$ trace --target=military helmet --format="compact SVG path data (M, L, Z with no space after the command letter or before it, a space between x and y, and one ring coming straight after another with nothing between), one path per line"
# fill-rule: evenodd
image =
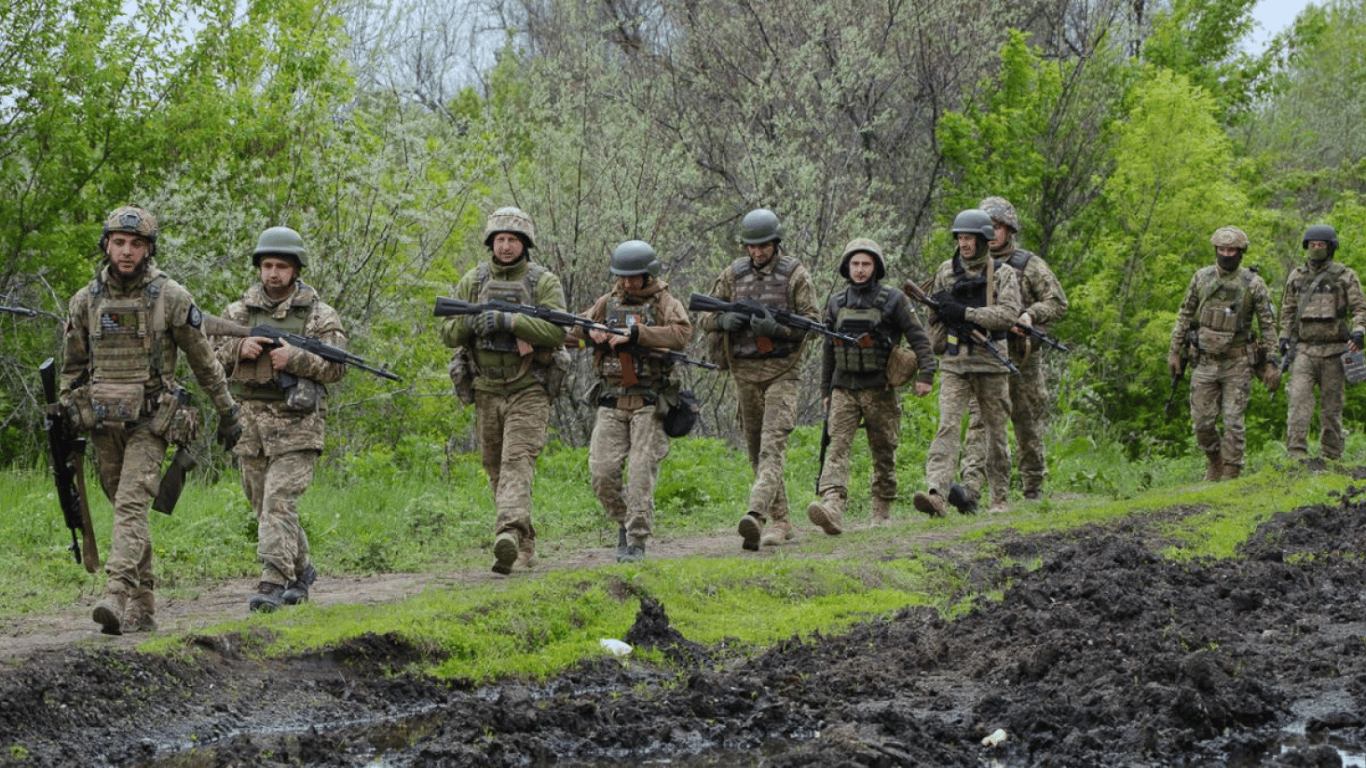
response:
M980 209L968 209L959 213L953 222L952 231L954 235L965 233L979 235L989 241L994 238L995 234L993 222L990 215Z
M155 244L159 233L157 220L151 213L144 209L133 205L125 205L114 210L108 215L103 224L102 236L105 238L113 232L123 232L140 236Z
M1240 249L1245 251L1249 246L1250 241L1245 233L1237 227L1231 226L1220 227L1213 234L1210 241L1214 247L1228 247Z
M1335 230L1332 226L1321 224L1316 224L1308 227L1304 233L1302 245L1304 249L1308 249L1309 242L1315 240L1326 241L1329 245L1329 250L1335 250L1339 244Z
M880 280L886 276L885 262L881 248L877 242L869 238L855 238L848 243L844 249L841 262L839 266L839 274L846 280L850 279L849 264L854 254L860 252L867 252L873 257L875 264L873 279Z
M264 230L259 237L253 255L252 262L254 267L259 267L262 259L266 256L288 257L294 260L300 269L307 266L305 245L301 235L296 231L288 227L276 226Z
M656 257L656 251L647 243L640 240L629 240L618 245L614 250L611 258L609 271L612 275L621 277L647 274L652 275L658 275L660 268L660 264Z
M746 245L761 245L773 242L781 242L783 229L777 215L770 210L761 208L750 211L744 216L741 222L740 241Z
M486 246L491 246L494 236L500 232L510 232L518 235L523 242L526 248L533 248L535 235L533 223L530 216L517 207L509 206L495 210L489 217L486 225L484 242Z
M1004 224L1013 233L1019 233L1021 228L1017 214L1013 205L1003 197L997 196L992 196L983 199L979 204L979 208L987 214L996 223Z

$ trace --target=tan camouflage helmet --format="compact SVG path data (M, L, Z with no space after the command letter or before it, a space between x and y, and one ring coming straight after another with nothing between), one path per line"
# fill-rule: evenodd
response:
M151 213L144 209L133 205L125 205L116 209L109 214L103 223L102 235L99 248L103 251L109 235L114 232L121 232L138 235L146 239L155 247L159 233L157 220Z
M849 265L853 255L859 252L866 252L873 257L875 264L873 280L882 280L886 274L885 262L881 248L877 242L869 238L855 238L846 245L839 268L839 274L846 280L850 279Z
M1216 230L1213 234L1210 241L1214 247L1231 247L1246 251L1250 243L1246 234L1238 228L1233 226L1225 226Z
M486 246L491 246L495 235L500 232L509 232L519 235L527 249L533 248L535 235L533 223L530 216L517 207L509 206L495 210L489 217L486 225L484 242Z
M1004 225L1017 235L1021 229L1020 223L1014 206L1005 198L998 196L989 196L980 202L978 208L984 211L990 216L994 223L999 223Z

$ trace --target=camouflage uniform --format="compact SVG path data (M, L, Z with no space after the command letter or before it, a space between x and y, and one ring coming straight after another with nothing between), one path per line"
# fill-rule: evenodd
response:
M1198 446L1210 460L1211 469L1207 478L1213 480L1238 476L1243 462L1245 441L1244 416L1248 401L1254 361L1274 356L1275 318L1271 308L1268 289L1261 277L1243 266L1229 271L1218 265L1210 265L1197 271L1188 285L1170 341L1168 355L1180 355L1193 337L1196 366L1191 374L1190 409ZM1221 438L1216 424L1222 413L1224 432ZM1252 322L1255 317L1261 336L1252 332Z
M901 426L901 402L899 393L888 384L886 372L890 351L904 336L919 360L918 381L932 385L936 364L930 342L904 292L880 283L886 270L879 246L873 240L858 238L848 244L840 269L848 284L831 295L826 305L823 322L838 332L871 339L871 346L845 345L829 338L824 341L821 371L821 393L828 401L826 432L829 442L817 484L818 501L807 508L812 522L832 534L840 531L848 497L849 461L854 437L861 423L865 426L873 467L871 487L873 521L886 520L898 490L895 461ZM875 268L872 278L861 284L850 281L848 262L859 251L874 257Z
M1357 274L1351 269L1330 257L1319 261L1310 260L1294 269L1286 280L1281 309L1285 338L1294 354L1289 387L1286 447L1291 456L1307 455L1307 435L1314 408L1314 387L1318 385L1320 398L1321 449L1323 458L1333 460L1340 459L1344 444L1342 421L1346 383L1341 357L1351 336L1366 331L1366 301Z
M231 414L235 406L225 380L224 373L200 327L202 316L189 292L158 268L149 254L143 271L124 282L106 264L95 280L72 297L64 340L64 365L61 378L62 402L71 413L73 400L87 396L95 401L95 415L123 410L128 419L101 418L91 431L98 461L101 486L114 508L111 546L105 567L107 576L106 597L97 611L106 606L116 620L105 624L104 632L119 634L122 628L152 628L154 612L152 554L148 509L159 487L159 476L168 443L167 434L154 434L152 417L162 399L177 388L174 375L179 349L184 351L194 375L220 414ZM121 399L131 404L132 411L99 405ZM122 398L110 394L116 389L129 393Z
M1010 359L1020 369L1020 375L1007 378L1011 409L1010 418L1019 450L1019 470L1023 495L1027 498L1038 498L1047 472L1046 456L1043 443L1049 398L1038 344L1025 337L1012 333L1007 336ZM1033 327L1043 332L1066 312L1068 303L1060 282L1042 258L1008 240L1005 248L991 251L993 258L1001 259L1018 272L1024 314L1029 313ZM962 472L965 484L980 488L985 478L985 433L975 402L971 401L969 407L970 416ZM1005 502L1004 488L998 493L993 485L994 502Z
M1008 490L1010 465L1005 424L1010 415L1009 372L979 344L951 337L936 314L932 314L930 333L936 347L945 349L940 362L939 425L928 452L926 464L926 482L931 495L946 496L950 493L958 458L963 417L967 414L970 402L976 402L982 417L987 459L986 477L990 483L994 500L1003 501ZM980 264L968 264L957 255L940 265L934 277L931 292L951 291L991 272L989 283L994 296L983 304L969 304L967 320L991 335L999 347L1022 310L1018 274L1008 265L983 257ZM981 494L981 487L964 477L966 490L973 505Z
M652 533L655 489L660 465L671 449L662 421L665 392L677 386L671 375L673 365L653 358L624 355L600 347L594 350L594 360L600 381L594 391L598 407L591 439L589 460L593 489L608 516L626 531L626 545L642 549ZM667 283L651 277L640 291L628 293L618 288L599 298L585 316L613 328L633 328L634 343L644 346L682 351L691 337L692 325L684 305L668 291ZM623 372L629 368L635 380L631 385L623 381ZM626 469L627 484L623 495L623 465ZM582 337L582 332L575 327L573 335Z
M471 318L456 315L443 321L440 334L447 347L467 349L473 369L477 438L497 511L494 537L512 536L516 542L519 563L529 567L534 561L536 534L531 515L531 494L536 460L546 443L551 399L547 386L556 363L555 350L563 351L564 329L529 315L512 315L513 329L477 333ZM565 311L565 298L559 278L532 260L526 252L513 264L503 264L493 257L466 272L455 288L453 298L479 304L493 297ZM497 572L506 573L501 564L494 567Z
M255 360L241 360L242 338L231 338L220 342L216 354L229 375L233 393L241 403L244 431L233 451L241 467L242 485L258 523L257 557L262 564L261 581L282 586L310 580L309 541L298 516L298 500L311 484L315 463L323 448L327 410L325 387L320 387L316 407L300 409L290 406L266 350ZM343 349L348 343L338 312L322 301L312 287L297 279L289 296L273 301L259 282L247 288L242 298L225 309L224 318L249 328L263 323ZM320 385L335 383L341 380L346 366L292 346L284 372Z
M784 480L784 469L787 440L796 423L798 398L802 384L801 375L802 346L806 333L783 326L774 340L772 353L760 352L752 328L728 334L726 363L736 382L739 421L755 478L748 501L748 514L763 522L773 522L762 543L776 544L793 537ZM763 304L787 309L813 320L817 317L814 288L806 268L779 249L765 265L756 268L748 255L737 259L716 278L710 294L726 302L748 297L756 298ZM705 331L724 334L717 322L717 313L700 313L698 326Z

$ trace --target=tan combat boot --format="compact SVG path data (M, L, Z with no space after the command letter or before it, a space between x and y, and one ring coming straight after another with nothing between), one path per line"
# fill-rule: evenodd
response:
M1241 470L1241 465L1233 464L1223 464L1223 480L1229 480L1236 479L1240 476Z
M92 613L93 620L100 625L102 633L112 635L122 635L122 618L127 607L127 596L125 592L110 589L102 600L97 604Z
M510 574L514 564L520 555L520 538L515 531L505 531L497 535L494 546L495 563L492 567L493 572L505 575Z
M155 632L157 628L154 616L155 610L154 595L151 589L138 589L128 601L122 624L124 630L130 632Z
M764 519L753 513L746 513L742 518L737 527L737 532L742 538L742 548L751 551L759 551L765 526Z
M889 524L891 520L890 508L892 500L884 498L873 498L872 503L872 511L871 516L873 525L877 526Z
M945 516L947 501L940 494L932 492L928 493L917 491L913 498L913 504L917 510L932 517L941 518Z
M524 536L519 542L518 551L518 555L515 565L528 569L532 569L537 563L534 540Z
M766 546L775 546L780 545L794 538L795 533L789 521L785 519L773 521L764 532L761 538L761 543Z
M813 501L808 505L807 512L809 521L829 535L838 535L842 533L839 516L829 507L820 501Z
M1206 481L1218 481L1222 479L1224 469L1220 453L1216 451L1207 453L1207 468L1203 479Z

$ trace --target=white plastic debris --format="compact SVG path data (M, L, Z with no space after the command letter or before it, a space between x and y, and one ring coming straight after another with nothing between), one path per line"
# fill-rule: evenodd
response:
M996 747L1007 739L1007 733L1002 729L998 729L981 740L984 747Z
M609 652L617 656L625 656L632 652L632 646L619 640L604 638L600 640L600 645Z

